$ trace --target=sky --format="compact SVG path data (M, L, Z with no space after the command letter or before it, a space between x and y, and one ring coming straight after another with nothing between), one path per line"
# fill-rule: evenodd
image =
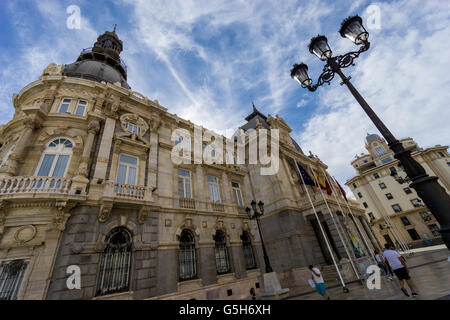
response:
M229 137L251 111L251 98L261 112L284 118L292 129L291 135L308 155L310 150L329 166L329 171L343 183L355 175L350 163L356 155L365 152L364 139L367 133L378 133L346 87L336 77L331 85L326 85L311 93L289 77L293 63L305 62L308 66L310 76L315 82L325 64L310 53L307 47L311 37L321 34L326 35L334 56L358 49L352 42L341 37L338 32L342 20L351 15L360 14L370 34L371 48L355 61L355 65L343 70L363 96L397 138L413 137L422 148L450 143L450 53L450 2L437 0L366 1L362 0L317 1L188 0L114 0L108 1L66 0L12 0L2 2L0 8L1 31L0 36L0 124L7 123L13 115L12 95L39 77L48 63L67 64L74 62L83 48L92 47L98 35L117 24L117 33L125 45L121 56L128 67L128 82L133 90L158 102L170 112ZM67 10L72 4L80 8L80 29L69 29L66 23L74 13Z

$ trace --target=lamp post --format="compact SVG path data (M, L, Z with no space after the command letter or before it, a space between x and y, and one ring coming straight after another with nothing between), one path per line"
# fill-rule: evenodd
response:
M262 246L264 259L265 263L265 267L266 273L271 273L273 272L265 247L262 235L260 226L259 217L263 215L264 213L264 203L260 200L257 205L256 200L252 200L251 204L252 209L251 209L247 206L245 210L250 220L251 219L256 219ZM259 208L259 212L257 209L256 204ZM252 215L252 210L253 208L253 213Z
M342 80L341 86L344 83L386 140L390 149L394 152L394 157L400 162L408 176L410 181L410 186L415 189L418 195L433 214L441 226L440 232L444 242L450 251L450 197L442 186L439 185L437 177L428 175L425 170L411 155L411 151L405 150L401 142L397 140L372 109L352 84L350 81L351 77L346 77L343 73L341 69L354 65L354 61L363 52L367 51L370 46L368 39L369 34L362 25L362 19L358 16L353 16L344 20L339 31L342 37L349 39L357 45L360 45L359 50L347 53L339 56L333 57L332 52L327 42L327 38L322 35L312 38L309 47L309 51L315 55L321 60L326 62L322 73L319 77L317 83L313 85L308 73L308 67L305 63L295 64L291 70L291 77L299 82L301 86L313 92L320 86L326 83L330 84L337 72Z

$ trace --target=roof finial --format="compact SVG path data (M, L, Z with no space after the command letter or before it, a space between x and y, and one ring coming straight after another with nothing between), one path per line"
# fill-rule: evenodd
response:
M254 112L257 111L256 107L255 106L251 95L248 97L250 97L252 104L253 110Z
M113 33L117 32L116 31L117 24L114 25Z

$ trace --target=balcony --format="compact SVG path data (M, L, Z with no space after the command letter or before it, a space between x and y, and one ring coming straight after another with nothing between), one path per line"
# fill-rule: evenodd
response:
M54 194L69 194L70 188L73 180L67 178L61 177L43 177L31 176L27 177L19 176L13 176L11 177L0 177L0 196L8 195L29 194L41 194L45 193Z
M195 200L191 198L179 198L179 206L180 208L191 209L195 209Z
M224 205L220 203L212 203L214 202L211 203L213 211L223 212L225 211L224 209Z
M119 200L135 201L140 202L153 201L151 187L136 185L124 184L110 180L106 182L103 194L103 198L113 198Z

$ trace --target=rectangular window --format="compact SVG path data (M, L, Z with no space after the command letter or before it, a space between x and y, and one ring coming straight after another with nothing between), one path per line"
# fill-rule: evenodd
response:
M59 113L68 113L68 109L70 105L71 101L71 99L63 99L60 105L59 109Z
M406 194L411 194L412 193L411 189L407 187L408 188L405 188L403 189Z
M215 177L209 176L207 177L209 189L210 199L211 202L221 202L220 198L218 181L219 180Z
M359 198L362 198L363 197L361 193L359 191L358 194Z
M420 212L420 215L423 221L426 222L430 221L432 220L432 216L430 212L426 212L426 211L424 212Z
M380 157L386 154L385 150L381 147L375 147L376 152Z
M401 207L397 204L393 204L395 205L392 205L393 210L396 212L400 212L402 211Z
M357 185L354 183L352 184L355 189L357 188Z
M419 240L421 239L419 235L415 229L413 227L412 229L408 229L407 231L411 237L413 241L414 240Z
M363 204L364 208L368 208L368 206L366 202L363 202Z
M128 121L125 125L125 126L129 132L134 133L136 133L138 136L140 133L140 127L133 123L129 122Z
M442 152L438 152L439 156L441 157L445 157L445 154Z
M182 169L178 169L178 192L180 197L183 198L192 198L191 179L191 175L190 171Z
M233 194L235 202L238 206L243 206L242 193L241 194L240 184L236 182L232 182L232 186Z
M387 193L386 196L388 200L390 200L394 198L391 193Z
M374 173L373 175L375 179L381 178L380 177L378 173Z
M401 220L404 226L406 226L411 225L411 224L409 220L406 216L402 216L404 217L400 217Z
M0 300L16 300L20 291L24 277L26 269L28 265L28 261L20 260L14 260L5 262L0 265Z
M389 169L391 174L397 174L397 171L395 167L390 167Z
M123 184L136 185L138 163L138 159L134 157L123 154L119 156L119 163L117 173L116 181Z
M87 102L83 100L78 100L78 102L75 113L77 115L83 116L85 112L87 104Z
M393 161L392 157L387 157L383 159L381 159L381 163L384 164L388 163L392 161Z
M428 225L428 227L434 236L437 237L441 236L440 232L439 231L439 227L435 224L432 224Z
M385 189L386 187L385 183L380 183L379 185L381 189Z
M422 206L422 204L421 200L416 198L417 199L412 199L411 202L412 203L414 207L418 207Z
M370 219L371 220L375 220L375 218L373 214L374 213L368 213L368 215Z

